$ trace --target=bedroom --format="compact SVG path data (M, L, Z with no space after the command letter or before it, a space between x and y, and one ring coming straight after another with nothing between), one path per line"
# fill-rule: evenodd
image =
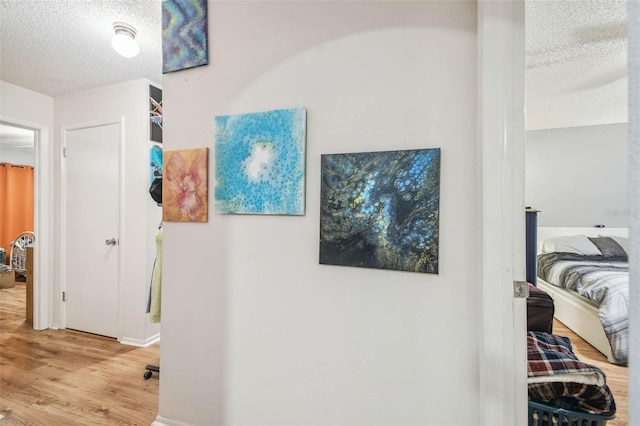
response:
M584 254L602 254L588 238L613 235L627 237L631 216L627 196L627 149L628 131L626 77L627 58L626 27L626 11L624 2L589 2L579 6L589 12L578 16L570 3L557 4L553 14L547 11L543 18L549 21L549 32L527 31L527 114L525 204L537 210L539 269L547 280L555 282L558 274L548 262L557 259L569 260L547 252L571 249L559 245L565 242L593 250ZM601 309L548 283L538 276L538 286L554 298L557 318L567 327L585 339L587 349L593 346L593 360L615 384L614 396L619 397L618 418L610 424L626 424L626 407L628 372L626 366L627 360L626 321L628 284L622 284L622 306L618 309L613 294L599 288L591 281L578 285L582 295L598 295L600 303L607 296ZM527 19L540 19L544 16L536 9L536 2L528 2ZM598 261L620 260L599 256ZM609 339L605 333L599 317L607 327ZM625 321L623 331L613 332L617 328L622 328L620 321ZM617 269L606 275L607 279L618 273ZM550 77L555 81L553 85L547 84ZM592 278L597 274L589 269ZM577 84L576 76L583 82ZM613 344L613 356L609 338Z
M12 285L15 280L26 280L26 247L32 244L34 224L34 167L35 163L34 152L35 135L33 130L16 127L0 123L0 224L0 274L1 286ZM14 273L5 273L10 268Z

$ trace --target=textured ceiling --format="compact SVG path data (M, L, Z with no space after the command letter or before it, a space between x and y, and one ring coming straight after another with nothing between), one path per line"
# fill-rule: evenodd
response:
M610 123L627 122L627 76L626 9L625 0L567 1L530 1L526 1L526 117L528 129L570 127Z
M161 0L0 0L0 79L51 96L56 96L138 78L147 78L161 85ZM579 126L627 121L627 95L626 12L624 0L588 0L554 1L527 0L526 5L526 101L527 128L532 129ZM125 21L137 28L141 54L129 60L120 56L110 47L113 21Z
M161 28L161 0L0 0L0 79L53 97L87 89L140 78L147 78L160 84L162 76ZM136 27L140 54L130 59L119 56L111 46L111 40L114 34L113 21L124 21Z

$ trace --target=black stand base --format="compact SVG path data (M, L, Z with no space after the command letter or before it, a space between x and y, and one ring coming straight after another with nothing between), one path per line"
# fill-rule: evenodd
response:
M152 373L154 372L159 373L160 370L159 367L160 366L148 365L146 367L147 372L146 370L144 374L144 379L146 380L152 377Z

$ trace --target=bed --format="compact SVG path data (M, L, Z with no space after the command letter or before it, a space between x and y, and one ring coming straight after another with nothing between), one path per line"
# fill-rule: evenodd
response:
M607 357L612 364L627 365L628 349L628 262L619 252L619 248L628 251L628 230L624 228L551 228L539 227L538 232L538 269L537 286L551 295L555 304L555 317ZM613 239L618 247L611 252L606 247L601 250L592 242L608 244ZM562 278L569 278L568 282L563 282ZM611 238L607 239L598 238L603 236Z

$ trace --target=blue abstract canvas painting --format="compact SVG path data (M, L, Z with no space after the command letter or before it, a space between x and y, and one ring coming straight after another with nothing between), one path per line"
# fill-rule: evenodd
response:
M219 116L215 118L216 130L215 157L216 173L215 204L217 213L239 214L304 215L306 136L306 108L293 108L235 115Z
M341 154L328 154L321 157L320 264L326 264L438 274L440 166L440 148L430 149Z
M162 0L162 30L163 74L208 64L207 4L207 0Z
M150 150L150 183L153 183L154 179L162 178L162 170L163 166L162 164L163 154L163 150L161 146L153 144Z

